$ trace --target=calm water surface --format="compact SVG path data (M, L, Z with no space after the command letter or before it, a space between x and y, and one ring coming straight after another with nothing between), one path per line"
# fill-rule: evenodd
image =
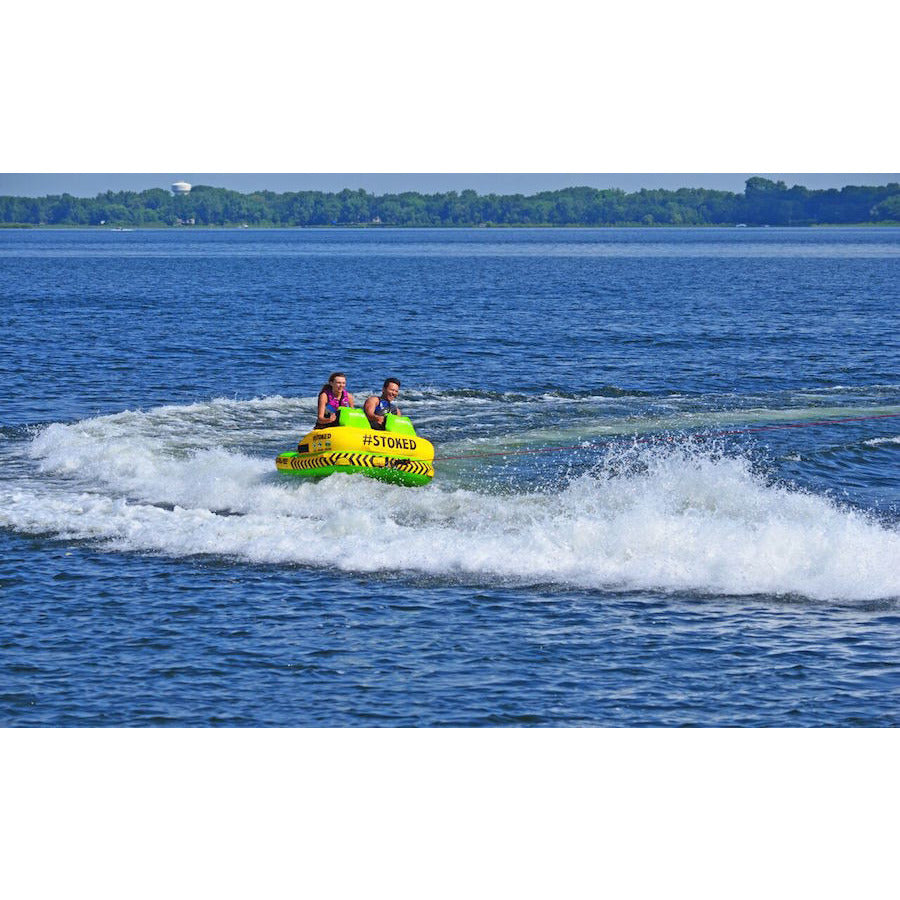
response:
M347 726L890 726L900 721L900 229L841 229L0 231L0 725ZM340 474L315 484L277 477L272 458L312 425L316 390L333 369L345 370L358 404L390 374L402 378L401 405L442 457L434 484L414 491Z

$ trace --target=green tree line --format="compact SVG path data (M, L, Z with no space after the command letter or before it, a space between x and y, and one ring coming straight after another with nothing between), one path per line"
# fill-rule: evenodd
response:
M635 191L574 187L528 195L480 195L472 190L431 194L408 192L377 196L362 190L242 193L200 184L182 196L157 188L141 191L108 191L93 198L80 198L65 194L37 198L0 196L0 224L111 226L356 226L360 225L415 226L553 225L560 226L661 225L786 225L900 223L900 183L877 186L847 186L840 189L814 190L758 177L748 179L743 193L695 188Z

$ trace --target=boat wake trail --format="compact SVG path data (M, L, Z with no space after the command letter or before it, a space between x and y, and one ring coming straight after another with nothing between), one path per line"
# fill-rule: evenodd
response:
M0 494L0 526L19 532L90 541L109 550L184 556L209 554L247 562L332 568L357 573L415 573L465 582L544 584L622 591L647 589L735 595L763 594L845 602L900 599L900 531L846 504L766 478L746 456L692 444L603 447L593 468L567 481L535 488L486 492L446 479L420 489L404 489L357 476L335 475L314 484L277 477L272 457L296 431L296 411L283 398L253 405L229 401L118 414L66 425L54 424L5 446Z

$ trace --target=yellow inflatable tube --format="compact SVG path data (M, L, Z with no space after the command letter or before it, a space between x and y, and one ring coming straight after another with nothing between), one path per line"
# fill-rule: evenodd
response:
M373 430L362 410L342 408L340 412L340 426L312 430L300 440L297 450L280 454L275 460L278 471L307 478L320 478L337 472L358 473L384 481L411 486L419 486L429 483L434 476L434 448L431 442L417 435L408 417L388 414L385 418L385 431Z

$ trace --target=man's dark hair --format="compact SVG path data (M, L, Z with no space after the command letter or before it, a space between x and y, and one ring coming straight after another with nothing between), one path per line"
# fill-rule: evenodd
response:
M398 389L400 388L401 384L400 380L394 377L390 377L384 380L383 386L383 390L387 388L388 384L393 383L397 385Z

